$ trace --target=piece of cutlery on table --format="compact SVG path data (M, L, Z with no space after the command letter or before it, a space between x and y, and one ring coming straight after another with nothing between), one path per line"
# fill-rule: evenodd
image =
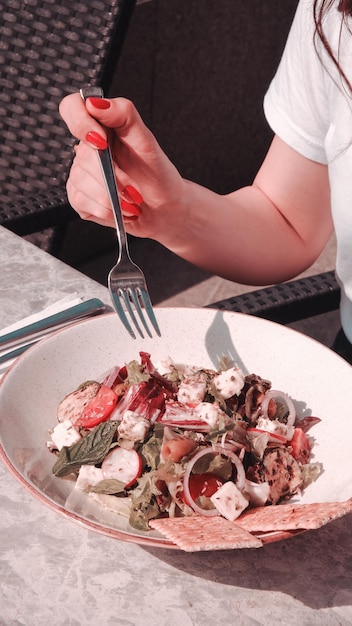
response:
M122 322L132 337L137 338L132 326L132 324L142 338L144 335L135 313L136 311L142 324L148 335L153 337L146 318L147 316L157 334L161 335L160 330L154 312L143 272L132 260L129 253L127 238L118 193L110 148L97 150L103 174L114 214L119 247L118 259L108 276L108 286L113 305ZM81 96L85 102L88 97L103 98L102 88L89 86L80 90Z
M75 321L100 314L106 311L106 306L102 301L97 298L92 298L78 304L34 322L0 336L0 353L5 353L0 355L0 364L18 356L22 353L29 347L49 334L66 326Z

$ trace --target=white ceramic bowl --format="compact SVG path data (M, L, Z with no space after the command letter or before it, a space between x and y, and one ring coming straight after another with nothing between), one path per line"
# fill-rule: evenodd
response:
M95 531L124 540L170 547L174 546L154 532L146 533L135 531L129 527L125 518L91 505L67 508L66 501L72 487L72 482L53 477L51 470L54 458L45 447L49 430L55 425L57 405L62 398L84 381L100 376L110 368L139 357L139 351L148 351L155 362L170 355L175 361L209 367L218 367L220 358L225 355L240 366L246 373L255 373L271 380L273 387L289 393L294 400L299 416L311 414L320 417L322 421L310 431L316 441L314 448L315 460L323 463L324 473L296 500L303 502L342 501L352 496L352 465L350 461L350 432L352 397L352 367L327 348L299 333L280 325L257 318L240 314L207 309L173 309L161 308L156 311L162 334L161 338L132 340L114 313L78 323L45 339L22 355L5 375L0 387L1 455L6 465L19 482L46 505ZM277 533L267 540L283 539Z

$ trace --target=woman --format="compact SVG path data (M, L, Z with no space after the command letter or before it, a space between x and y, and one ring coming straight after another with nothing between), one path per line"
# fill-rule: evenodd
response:
M160 148L151 132L146 128L132 103L120 98L109 100L89 99L85 105L78 94L69 96L61 102L60 112L72 133L80 140L67 185L70 202L82 217L110 226L114 223L94 149L106 146L106 127L112 128L111 140L127 231L136 236L152 238L187 260L227 279L254 285L276 283L293 277L310 266L320 254L335 227L337 242L337 275L341 285L341 315L344 341L352 359L352 264L349 257L352 246L352 189L350 182L352 167L352 137L351 90L352 72L349 68L352 43L349 22L352 11L352 0L300 0L280 66L264 100L264 109L275 136L265 159L252 185L222 196L182 178Z

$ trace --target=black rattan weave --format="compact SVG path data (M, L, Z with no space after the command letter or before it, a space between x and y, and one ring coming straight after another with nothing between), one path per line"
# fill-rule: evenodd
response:
M211 304L210 308L240 312L261 317L284 324L310 317L337 309L339 305L340 289L336 280L334 270L324 273L287 282L236 296Z
M62 0L2 0L0 26L0 223L21 235L33 233L64 221L73 212L68 205L65 190L65 184L72 158L73 140L70 136L58 113L58 105L63 96L88 84L100 84L107 93L135 4L135 0L86 0L82 1Z

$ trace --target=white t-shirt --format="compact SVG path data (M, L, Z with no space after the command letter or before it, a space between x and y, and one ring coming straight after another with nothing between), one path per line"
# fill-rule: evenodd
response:
M341 322L345 333L352 344L352 98L343 84L334 65L324 49L322 43L317 39L317 51L314 44L313 0L300 0L281 62L264 100L264 108L267 119L274 132L289 145L309 159L328 164L331 193L331 205L337 241L336 275L341 287ZM352 83L352 35L345 26L341 29L342 14L337 11L337 1L335 6L330 10L324 23L324 31L335 55L338 55L338 43L340 37L340 63Z

